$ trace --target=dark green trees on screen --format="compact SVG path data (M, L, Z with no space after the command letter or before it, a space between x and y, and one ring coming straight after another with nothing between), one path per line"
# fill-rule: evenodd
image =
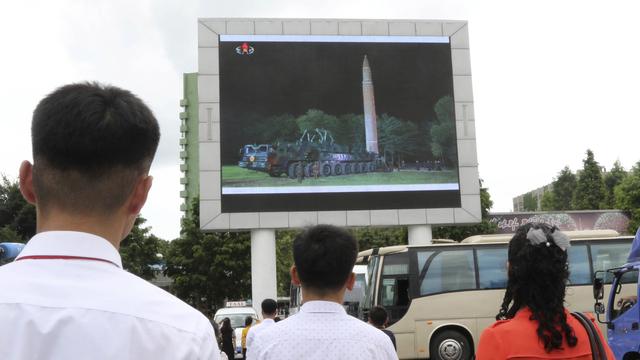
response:
M430 132L431 138L431 149L433 156L449 163L455 162L457 158L455 135L455 128L454 107L453 98L449 96L445 96L438 101L434 107L437 121L431 128Z
M583 168L579 175L573 198L573 209L578 210L586 210L599 209L605 198L605 191L601 168L597 161L595 161L593 152L588 149L586 153L587 157L583 161Z

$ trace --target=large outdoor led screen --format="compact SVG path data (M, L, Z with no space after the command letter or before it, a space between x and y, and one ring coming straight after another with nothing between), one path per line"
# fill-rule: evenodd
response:
M245 212L433 208L461 206L458 167L451 53L448 36L326 36L243 35L221 35L219 45L220 91L221 177L222 212Z

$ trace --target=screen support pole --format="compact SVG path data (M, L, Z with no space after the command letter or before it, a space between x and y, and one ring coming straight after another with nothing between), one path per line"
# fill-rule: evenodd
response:
M276 262L276 241L274 229L255 229L251 231L251 269L252 305L259 315L261 312L261 305L262 301L268 298L277 300Z
M427 245L432 243L432 230L431 225L409 225L408 228L408 245Z

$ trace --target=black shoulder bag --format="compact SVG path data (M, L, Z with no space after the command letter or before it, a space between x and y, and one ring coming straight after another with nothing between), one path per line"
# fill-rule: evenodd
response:
M580 312L572 312L571 315L575 318L582 324L586 331L588 335L590 343L592 354L592 358L595 360L607 360L606 352L601 338L594 324L587 316Z

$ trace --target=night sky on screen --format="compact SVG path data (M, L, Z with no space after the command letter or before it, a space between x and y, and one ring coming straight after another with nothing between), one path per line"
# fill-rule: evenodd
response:
M248 113L257 113L264 116L278 115L287 113L296 116L306 113L310 109L318 109L333 115L352 114L363 114L362 91L362 64L365 53L370 63L375 90L376 113L385 113L411 121L424 121L432 116L434 103L443 96L453 94L450 44L358 43L248 42L255 49L252 55L238 55L235 48L243 42L220 42L220 54L221 121Z

